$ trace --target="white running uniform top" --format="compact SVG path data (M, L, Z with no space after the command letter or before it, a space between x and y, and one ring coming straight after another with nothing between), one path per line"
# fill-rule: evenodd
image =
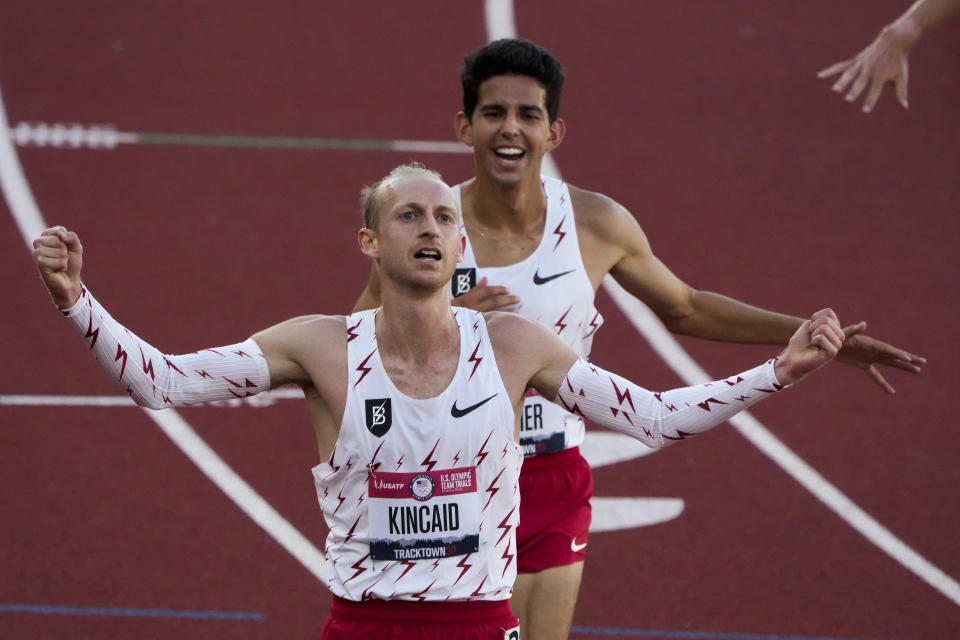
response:
M346 318L349 385L341 431L329 461L312 469L318 496L329 531L325 551L329 571L328 586L335 595L354 601L370 599L425 600L499 600L509 598L516 573L515 539L519 502L518 480L523 454L514 439L515 415L499 372L482 314L458 307L454 313L460 329L459 366L449 386L435 398L413 399L398 391L387 375L379 355L374 326L376 310L361 311Z
M588 359L595 333L604 320L594 306L595 293L582 261L569 191L566 183L552 177L540 176L547 201L545 224L540 244L530 256L518 263L502 267L478 267L465 227L461 221L461 231L467 239L463 260L458 266L451 284L453 297L464 294L485 276L491 286L504 286L521 299L516 311L551 328L584 359ZM521 420L520 442L526 456L557 452L583 443L585 433L584 420L531 391L526 400ZM460 185L452 189L462 212Z

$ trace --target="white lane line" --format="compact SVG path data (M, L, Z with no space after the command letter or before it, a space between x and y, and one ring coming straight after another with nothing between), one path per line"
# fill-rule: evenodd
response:
M960 584L908 546L839 490L784 444L749 413L744 410L728 421L750 442L857 531L912 572L955 603L960 605ZM603 286L621 310L656 351L687 384L692 385L714 380L681 347L652 311L621 288L612 278L606 277Z
M322 553L220 458L175 411L167 409L159 411L146 410L147 414L184 453L209 478L252 519L292 555L320 581L326 583L326 561Z
M326 562L322 552L317 549L233 471L193 430L172 408L157 412L145 410L147 414L208 477L248 515L319 580L326 582ZM39 235L46 226L26 181L8 133L9 129L2 96L0 92L0 184L11 212L28 247L32 247L32 240Z
M32 251L32 241L38 237L46 226L26 181L9 136L9 129L1 92L0 95L0 184L10 211L14 218L27 246Z
M423 153L469 154L473 154L471 148L457 141L424 141L396 140L391 142L392 150L398 152Z
M745 411L728 421L746 438L852 527L894 559L956 604L960 605L960 585L955 580L905 544L830 483L781 442L758 421ZM603 286L621 310L666 362L690 385L713 380L680 346L655 315L644 305L624 291L613 279L608 276L603 279ZM512 0L486 0L488 40L517 37ZM544 171L559 178L560 173L552 159L545 157ZM499 12L498 16L490 16L489 12Z
M672 520L681 514L684 508L684 500L675 498L595 497L591 498L592 520L589 533L595 533L650 526Z
M0 394L0 406L82 406L105 407L138 407L127 395L64 395L42 394ZM246 398L211 402L207 406L226 407L264 407L272 405L278 400L285 400L289 399L302 400L304 396L302 390L291 388L279 388Z
M113 124L84 125L76 123L54 123L22 121L9 130L10 139L18 146L25 147L108 150L115 149L121 145L156 145L248 148L359 151L390 151L408 153L471 154L471 148L457 141L395 140L345 138L326 138L294 136L258 136L246 135L119 132Z

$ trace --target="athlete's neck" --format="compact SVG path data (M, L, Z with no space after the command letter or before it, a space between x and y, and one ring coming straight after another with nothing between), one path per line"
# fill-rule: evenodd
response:
M379 350L411 365L425 365L459 348L459 331L450 303L449 295L445 288L427 296L413 296L390 287L384 287L381 293L381 308L376 317L376 333Z
M547 202L539 174L514 185L506 185L495 182L481 174L461 186L461 199L464 221L469 233L475 229L507 235L529 234L531 230L538 230L542 227L545 217Z

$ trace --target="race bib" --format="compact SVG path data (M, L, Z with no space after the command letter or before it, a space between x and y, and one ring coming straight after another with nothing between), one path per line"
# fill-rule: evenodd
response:
M479 526L481 509L475 466L454 469L404 473L373 472L368 475L368 510L370 526L370 559L395 561L443 558L477 552L479 548Z
M520 437L519 442L525 456L531 456L540 455L562 451L566 448L566 424L568 413L558 406L535 393L528 393L523 406L520 423Z

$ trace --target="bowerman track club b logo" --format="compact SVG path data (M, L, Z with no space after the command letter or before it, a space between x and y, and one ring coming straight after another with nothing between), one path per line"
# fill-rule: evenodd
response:
M451 291L453 297L457 297L466 293L476 285L476 268L459 268L455 270L451 283Z
M365 402L365 409L366 425L369 431L377 437L382 437L389 429L392 423L391 402L391 398L385 398L381 399L367 399Z

